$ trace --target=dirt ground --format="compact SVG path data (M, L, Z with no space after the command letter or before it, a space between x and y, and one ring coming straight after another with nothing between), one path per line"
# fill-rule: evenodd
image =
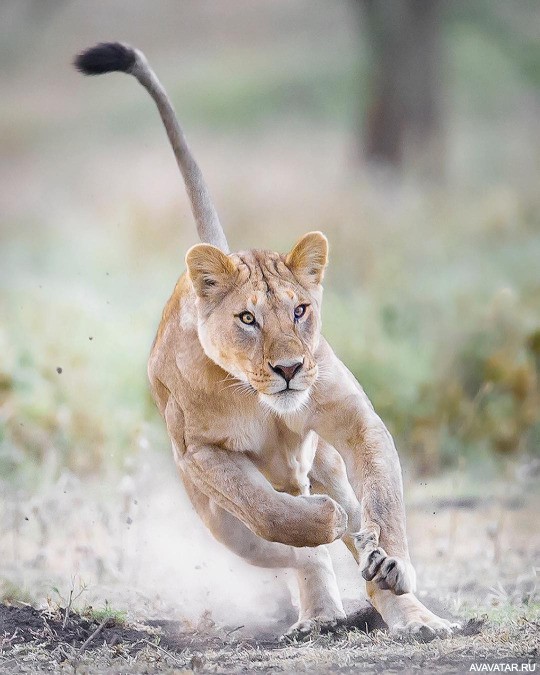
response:
M320 634L308 642L284 644L278 637L276 625L266 630L259 628L256 635L239 627L217 627L207 618L194 627L177 621L154 620L129 626L109 615L100 620L59 608L55 611L38 610L29 606L10 606L2 604L0 608L1 672L35 672L41 670L72 670L79 673L107 670L114 672L178 672L178 668L186 672L298 672L315 669L319 672L372 672L423 664L433 651L425 645L417 645L421 653L410 653L405 644L393 643L395 650L387 649L392 642L377 626L383 627L381 618L370 608L364 607L354 612L331 634ZM471 619L465 625L460 635L469 637L481 635L484 621ZM439 647L434 669L456 663L455 653L442 653Z
M480 619L469 619L456 637L446 641L436 640L427 644L410 644L393 640L381 629L370 629L381 621L369 607L358 610L331 634L321 634L304 643L285 644L278 639L275 626L257 634L234 627L218 627L203 619L197 627L174 621L151 621L128 626L112 617L90 618L58 608L56 612L40 611L28 606L17 607L0 605L1 656L0 672L26 672L53 671L86 673L107 672L123 673L188 672L226 673L259 672L377 673L384 672L467 672L472 662L515 662L536 663L538 658L538 622L521 619L500 630Z
M375 611L359 599L346 601L349 618L332 633L316 635L306 642L286 644L278 638L296 618L290 601L282 612L253 621L238 613L242 600L235 588L231 596L227 578L222 576L214 591L210 586L203 601L209 609L188 618L188 606L177 600L176 612L164 604L135 604L135 594L124 591L99 611L95 600L75 603L67 612L63 601L39 601L38 583L32 598L16 593L13 573L11 594L6 592L5 580L10 569L5 557L0 567L4 581L4 604L0 604L0 673L64 672L164 673L353 673L408 672L453 673L470 672L471 665L491 664L514 669L538 663L540 643L540 607L537 582L539 551L537 531L539 504L536 488L527 487L482 491L482 495L452 496L456 486L437 487L439 496L427 495L424 482L409 490L409 529L422 600L436 612L462 620L464 628L452 638L425 643L396 641L389 636ZM19 544L19 571L33 566L33 575L42 580L46 575L47 555L36 561L23 539ZM258 576L264 571L248 567L231 570L247 588L251 584L248 569ZM61 531L65 557L69 559L65 533L70 516L66 514L66 526ZM214 550L205 539L204 557L212 559ZM226 613L220 611L219 596L225 602ZM219 558L221 567L229 566L229 559ZM79 521L85 511L79 500L79 516ZM22 550L28 550L26 564L22 559ZM200 571L212 576L211 566ZM159 516L159 511L149 515L151 521ZM272 585L265 603L275 591ZM87 541L86 556L92 546Z

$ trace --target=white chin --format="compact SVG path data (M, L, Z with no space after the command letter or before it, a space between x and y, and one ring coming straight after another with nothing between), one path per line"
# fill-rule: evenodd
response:
M304 390L300 391L294 390L288 390L273 395L263 394L259 394L260 400L275 412L282 415L285 414L289 414L297 412L305 406L309 398L309 390Z

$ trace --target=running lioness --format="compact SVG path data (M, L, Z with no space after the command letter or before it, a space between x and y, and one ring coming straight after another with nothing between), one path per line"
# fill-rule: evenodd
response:
M302 237L286 255L258 249L231 253L201 172L191 153L168 96L141 51L120 43L102 43L83 52L75 59L76 68L88 75L119 71L133 75L155 100L186 186L201 242L186 253L187 272L181 276L165 307L149 360L148 371L153 397L166 423L179 473L193 505L216 539L256 566L296 569L301 602L299 619L285 635L300 639L345 617L327 545L340 537L357 560L370 599L392 632L429 637L450 635L455 625L434 615L415 596L415 575L408 553L400 464L392 438L357 381L321 335L322 284L329 248L325 235L313 231Z

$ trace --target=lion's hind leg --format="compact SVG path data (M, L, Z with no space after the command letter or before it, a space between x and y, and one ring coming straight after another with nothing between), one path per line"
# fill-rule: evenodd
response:
M313 549L297 549L299 555L299 565L295 568L299 590L300 605L299 618L282 637L283 640L303 640L319 632L332 630L340 620L345 619L346 615L343 608L330 555L326 546L321 546Z

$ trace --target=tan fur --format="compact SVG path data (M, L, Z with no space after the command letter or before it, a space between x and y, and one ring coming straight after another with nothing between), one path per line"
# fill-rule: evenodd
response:
M370 598L392 631L436 635L450 634L451 625L432 614L414 596L415 576L408 555L400 466L393 440L360 386L321 336L322 279L327 262L328 242L320 232L306 234L287 255L255 250L229 255L227 241L205 182L166 93L142 52L121 43L106 43L83 51L74 65L86 75L120 70L134 76L155 101L181 172L202 243L190 248L185 259L189 272L181 277L166 305L150 357L148 371L154 400L165 420L182 480L197 512L218 540L254 564L297 569L301 605L299 620L288 634L302 637L323 621L330 624L345 615L326 545L341 537L359 564Z
M227 255L212 245L198 244L186 256L188 273L181 277L164 311L149 363L149 375L156 403L165 418L179 471L196 510L217 539L256 565L291 567L299 570L301 614L290 634L304 634L321 621L331 622L344 615L334 576L324 545L341 536L358 561L371 600L393 631L449 633L451 626L431 613L413 596L415 580L407 548L400 466L392 439L358 383L336 356L321 335L322 280L327 258L327 240L321 233L309 233L286 255L256 250ZM302 362L302 366L288 384L274 367ZM239 316L248 311L257 325L245 325ZM295 307L309 305L302 317L295 321Z

